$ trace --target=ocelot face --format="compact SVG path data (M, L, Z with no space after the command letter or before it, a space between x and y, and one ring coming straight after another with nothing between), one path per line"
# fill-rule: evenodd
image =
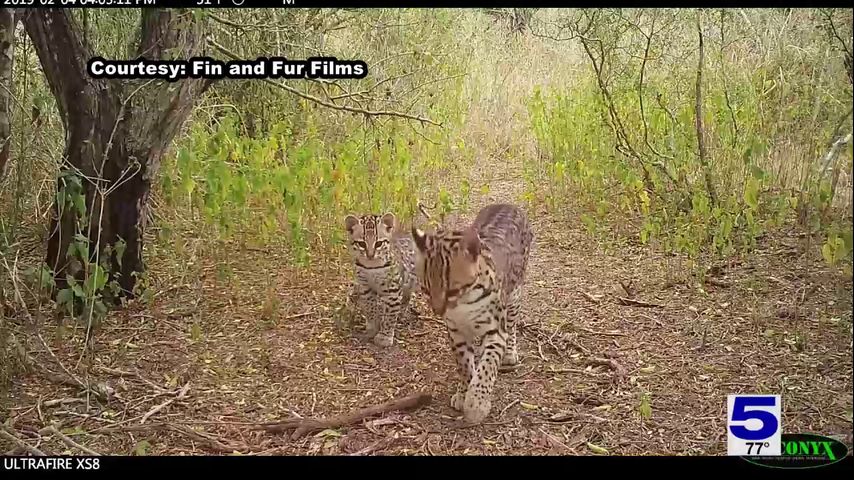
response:
M348 233L348 241L351 254L355 260L363 266L370 267L381 266L391 258L391 239L395 223L395 217L391 212L383 215L365 214L360 216L348 215L345 219L345 227Z
M416 271L424 293L428 296L432 311L440 316L457 306L459 299L463 297L474 284L477 279L477 259L480 252L480 242L475 230L456 231L440 230L434 233L427 233L414 228L412 233L417 252L416 257Z

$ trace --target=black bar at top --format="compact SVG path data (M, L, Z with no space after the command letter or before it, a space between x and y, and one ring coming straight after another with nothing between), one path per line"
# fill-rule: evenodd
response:
M706 8L808 8L831 7L850 8L849 3L838 0L809 1L805 0L772 1L768 0L710 0L687 3L670 0L610 0L564 1L558 0L0 0L1 7L46 8L381 8L583 8L655 8L659 7Z

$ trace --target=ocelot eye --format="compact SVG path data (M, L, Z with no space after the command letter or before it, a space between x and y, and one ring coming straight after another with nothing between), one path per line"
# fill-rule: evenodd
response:
M447 297L451 298L460 296L459 295L460 291L459 289L449 289L447 293Z
M379 248L379 247L388 243L388 240L384 239L380 239L382 240L377 240L375 243L375 248Z
M365 242L360 240L357 240L353 242L356 246L362 249L364 249L366 248L366 244Z

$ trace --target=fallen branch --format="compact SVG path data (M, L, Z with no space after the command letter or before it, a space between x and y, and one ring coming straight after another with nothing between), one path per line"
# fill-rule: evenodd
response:
M617 297L618 303L626 306L630 306L650 308L658 308L664 305L659 304L641 301L623 297Z
M41 429L38 433L41 435L55 435L65 443L70 446L74 448L78 449L89 455L96 456L101 456L101 454L95 451L77 443L67 436L63 434L53 426L49 426Z
M24 450L29 452L34 455L39 456L46 456L46 454L40 450L33 446L32 446L20 439L9 431L9 429L4 425L0 424L0 437L3 437L17 445Z
M403 398L391 400L382 404L368 407L349 413L326 419L305 419L295 418L282 421L259 424L256 429L263 429L270 433L280 433L290 429L295 429L290 438L295 440L312 431L341 427L353 424L370 417L394 411L403 411L416 409L428 404L433 400L429 393L418 393Z

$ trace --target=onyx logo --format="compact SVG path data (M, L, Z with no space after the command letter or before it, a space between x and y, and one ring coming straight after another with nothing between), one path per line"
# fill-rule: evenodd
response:
M833 464L840 461L848 455L848 447L843 443L833 438L812 434L783 434L781 440L781 454L771 456L765 455L747 456L743 457L748 462L758 465L775 468L796 469L816 468Z

